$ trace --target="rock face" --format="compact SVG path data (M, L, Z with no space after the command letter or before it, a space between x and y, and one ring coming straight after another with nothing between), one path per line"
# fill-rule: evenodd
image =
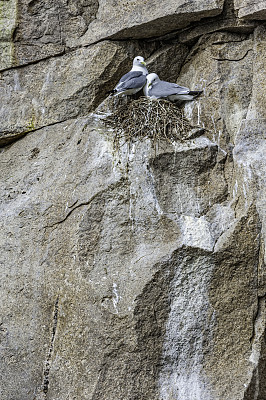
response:
M263 2L234 1L170 2L163 8L159 2L91 1L57 2L1 0L0 4L1 38L0 108L1 144L1 247L0 400L266 400L265 287L266 194L265 139L266 124L265 105L265 65L266 35ZM157 71L161 77L205 92L197 100L184 105L185 116L194 124L205 128L204 135L173 144L162 141L154 148L148 139L113 149L113 131L105 129L98 116L107 93L130 67L133 57L138 54L145 55L150 72Z
M237 10L239 18L252 19L265 20L266 18L266 5L265 1L255 1L255 2L248 0L243 0L245 1L239 0L235 0L235 9Z
M106 33L112 37L121 39L130 37L135 38L147 38L162 35L174 30L188 26L190 22L199 20L202 18L220 14L223 8L224 0L207 0L203 2L196 0L192 2L187 2L183 0L170 0L162 7L160 0L146 1L140 2L136 0L128 2L127 0L109 1L100 1L96 19L89 25L88 29L81 39L82 43L89 43L106 37Z
M3 100L0 112L1 129L0 144L6 144L17 136L25 134L29 131L60 122L74 117L88 114L106 94L108 85L118 79L122 64L128 65L126 53L121 45L110 42L104 42L91 47L79 49L63 56L49 59L23 68L8 70L1 74L0 95Z

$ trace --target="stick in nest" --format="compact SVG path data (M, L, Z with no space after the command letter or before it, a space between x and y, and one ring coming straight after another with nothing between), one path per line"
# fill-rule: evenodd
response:
M166 140L170 142L181 141L187 138L189 132L192 128L191 124L185 118L182 110L169 101L162 99L153 99L145 97L142 97L137 100L132 101L119 107L106 117L104 121L105 125L114 130L114 147L118 150L120 139L123 137L128 144L138 138L140 139L149 138L152 140L153 144L157 141Z

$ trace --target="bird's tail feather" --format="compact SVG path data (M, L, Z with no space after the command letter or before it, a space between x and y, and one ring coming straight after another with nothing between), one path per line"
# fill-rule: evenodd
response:
M188 94L193 96L196 97L203 93L203 91L201 90L197 91L190 91Z
M105 93L108 95L113 96L117 93L116 89L112 89L112 90Z

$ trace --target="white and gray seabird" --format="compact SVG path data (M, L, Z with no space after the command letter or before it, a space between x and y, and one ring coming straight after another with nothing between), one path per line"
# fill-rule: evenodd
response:
M148 71L146 67L146 64L143 57L138 56L134 58L133 63L132 69L127 74L123 75L119 82L111 92L110 94L113 96L118 96L116 95L124 94L129 95L134 94L141 90L144 86L146 82L146 76L148 75Z
M202 91L191 91L189 88L183 87L177 84L164 81L159 79L158 75L154 73L150 73L152 74L148 74L146 78L147 80L146 84L143 90L145 95L145 96L158 99L163 98L167 99L171 101L185 101L192 100L196 97L202 93Z

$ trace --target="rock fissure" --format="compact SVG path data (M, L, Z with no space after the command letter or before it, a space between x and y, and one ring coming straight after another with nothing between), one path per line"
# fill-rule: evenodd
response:
M58 52L51 55L33 60L26 63L15 65L10 66L7 68L0 68L0 74L10 71L18 69L18 70L23 68L41 63L45 61L50 60L56 59L66 54L70 54L74 53L80 49L92 48L97 45L106 41L115 43L118 42L125 43L129 43L131 39L129 38L120 38L118 39L110 37L102 38L103 39L96 40L92 43L84 44L80 44L73 47L69 47L63 42L64 48ZM148 43L150 41L147 39L135 39L134 42L140 42L144 41ZM156 41L161 42L161 38L160 37L155 37L151 39L152 42ZM25 42L22 46L29 46ZM31 45L33 48L34 46L32 43Z
M62 30L62 26L60 12L59 2L55 0L54 1L54 5L57 12L58 18L59 29L60 35L60 43L61 45L65 44L63 40Z
M265 305L266 297L265 295L263 296L258 296L257 304L257 308L253 318L253 331L250 340L251 345L253 345L254 342L258 335L257 329L257 325L258 325L263 315L265 310Z
M3 147L9 146L18 141L22 139L29 134L34 133L43 129L55 126L62 123L73 120L73 116L72 118L60 120L53 123L38 127L22 132L1 132L7 136L0 137L0 148L5 148Z
M42 62L44 62L48 60L55 59L60 57L67 53L67 50L65 49L61 50L58 53L44 57L43 58L30 61L25 64L18 65L14 65L7 68L0 69L0 77L1 75L1 74L9 71L18 70L22 69L28 66L36 65ZM73 52L80 48L81 47L78 47L72 50L72 49L68 52ZM0 79L1 81L1 77Z
M242 57L237 59L223 58L217 58L213 57L211 58L217 61L230 61L235 62L243 60L248 54L251 51L253 51L253 49L248 49Z
M47 394L49 389L49 377L51 365L51 361L53 354L54 349L54 345L56 334L58 321L59 301L59 296L57 296L54 306L53 313L53 317L52 328L50 344L48 353L47 358L45 362L43 377L43 386L42 390L46 397Z
M110 185L106 188L98 192L89 199L88 201L79 203L79 204L74 206L66 215L64 218L52 224L44 226L43 229L51 228L53 227L61 224L67 220L71 214L79 208L84 206L89 205L98 197L110 190L112 190L122 184L126 179L124 178L120 180L120 181ZM73 203L76 204L76 203L77 202Z
M212 45L216 45L229 44L239 43L243 43L243 41L248 39L248 35L244 36L246 37L242 37L244 38L240 40L229 40L227 41L223 40L212 42Z

